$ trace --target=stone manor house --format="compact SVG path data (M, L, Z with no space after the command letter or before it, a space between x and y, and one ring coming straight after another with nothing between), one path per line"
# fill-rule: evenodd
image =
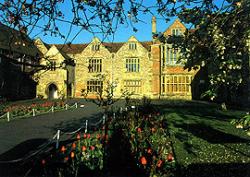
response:
M97 38L93 38L91 42L86 44L54 45L48 45L39 39L35 40L35 44L43 56L42 64L46 64L47 60L54 62L56 66L60 66L65 59L73 59L76 66L68 66L50 71L37 73L38 80L37 91L37 96L45 98L76 97L81 97L83 91L88 93L88 97L94 98L100 89L106 89L109 84L115 85L114 96L119 98L125 91L131 93L133 98L141 98L144 96L151 98L177 98L192 99L192 81L197 71L190 71L184 70L182 65L176 62L179 54L178 50L172 48L170 44L163 44L153 39L150 41L138 41L135 36L131 36L126 42L119 42L110 43L102 42ZM181 35L187 29L177 18L164 32L164 36L173 35ZM156 33L156 18L152 17L152 33Z

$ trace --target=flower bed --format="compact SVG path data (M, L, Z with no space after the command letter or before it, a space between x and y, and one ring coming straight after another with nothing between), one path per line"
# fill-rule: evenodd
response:
M104 161L105 152L104 150L110 135L110 131L107 135L103 130L99 130L91 133L77 134L75 141L72 142L66 145L62 145L59 149L44 157L41 161L41 163L44 169L44 175L51 176L77 176L77 174L88 171L97 172L102 171L104 166Z
M42 114L50 111L52 108L53 106L54 111L64 109L65 105L65 102L63 101L48 101L40 103L22 104L14 104L6 106L4 106L0 112L2 113L0 115L3 115L9 112L11 117L13 118L20 117L28 117L34 114Z
M164 176L168 177L173 175L175 171L175 161L169 136L165 126L165 121L164 117L157 114L148 114L140 113L130 110L117 115L115 119L109 118L104 127L92 131L88 134L82 133L83 134L78 133L75 140L72 143L64 144L57 150L53 153L48 155L41 162L44 168L45 175L60 176L79 176L88 174L103 175L103 174L116 175L117 171L121 173L123 169L130 171L133 175L137 174L139 176L150 176L154 177L159 176ZM127 176L129 174L122 174Z
M175 162L173 153L171 145L171 141L168 135L165 125L166 121L163 116L158 113L150 114L146 114L135 112L131 114L131 112L122 119L118 120L114 120L114 124L118 127L124 132L125 136L129 141L130 149L135 162L137 165L146 176L169 176L173 175L175 168Z

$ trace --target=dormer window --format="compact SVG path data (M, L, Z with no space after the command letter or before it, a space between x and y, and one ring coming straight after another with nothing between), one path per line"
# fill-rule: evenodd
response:
M180 29L172 29L172 35L178 36L182 34L182 33Z
M100 49L100 44L96 44L92 45L92 51L99 51Z
M137 44L135 43L129 43L129 50L136 50L137 48Z

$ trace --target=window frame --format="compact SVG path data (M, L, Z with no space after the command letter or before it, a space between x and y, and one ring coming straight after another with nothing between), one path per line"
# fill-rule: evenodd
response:
M132 57L130 58L125 58L125 64L126 72L129 73L139 73L140 71L140 59L136 57Z
M191 94L191 86L193 78L193 76L189 74L164 74L166 75L162 75L161 80L161 94L167 94L165 95L172 94Z
M99 92L103 91L103 81L99 80L90 79L92 80L87 80L86 85L87 94L88 93L101 93Z
M100 44L92 44L92 48L91 46L92 51L100 51Z
M138 95L142 93L142 81L139 79L126 79L128 80L124 80L123 83L123 88L130 93L135 94L133 95Z
M103 67L103 62L102 60L104 59L100 58L88 58L88 73L102 73Z
M178 36L182 35L182 32L180 28L173 28L171 31L171 35L174 36Z
M128 49L131 50L137 50L137 43L135 42L130 42L128 45Z
M172 66L180 65L182 64L178 63L177 64L178 58L180 55L180 50L177 48L171 48L173 47L166 44L165 44L161 46L161 58L162 64L160 65L165 66L169 66L167 65Z

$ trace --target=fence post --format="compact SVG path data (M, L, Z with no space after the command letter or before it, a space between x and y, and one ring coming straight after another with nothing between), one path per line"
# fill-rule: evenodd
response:
M88 121L89 120L86 120L85 127L85 133L87 133Z
M10 119L10 112L7 112L7 120L9 123Z
M56 144L56 149L60 148L59 147L59 143L60 135L60 130L57 131Z
M34 118L35 114L35 109L33 107L32 111L32 115Z
M103 118L103 125L105 125L105 120L106 118L104 113Z

